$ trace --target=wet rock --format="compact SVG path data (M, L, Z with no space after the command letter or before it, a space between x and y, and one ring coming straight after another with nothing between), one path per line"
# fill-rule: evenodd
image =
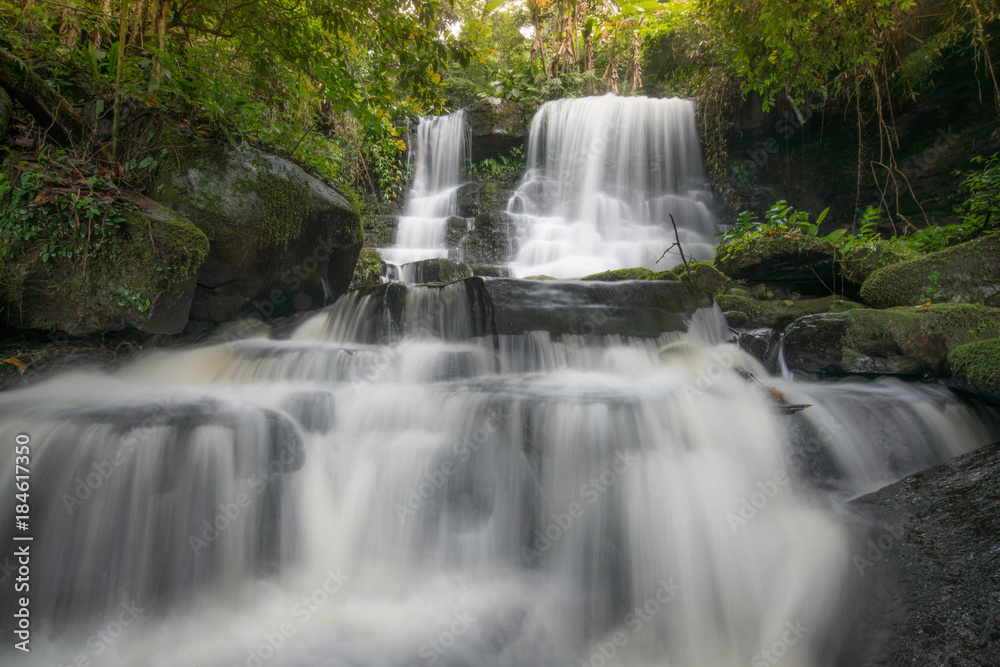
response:
M737 337L737 343L740 348L746 351L770 368L770 362L776 347L780 341L780 331L770 327L763 327L740 332ZM728 314L726 314L728 322Z
M659 272L655 272L645 267L635 267L633 268L619 269L611 270L589 275L579 279L582 281L614 282L626 280L678 280L677 275L672 271L668 270Z
M508 153L513 147L525 147L531 120L532 110L529 105L508 100L503 100L493 97L487 97L465 108L466 118L470 132L472 160L476 162Z
M861 298L870 305L881 308L917 305L928 302L981 302L987 305L1000 306L1000 236L992 236L971 241L912 260L879 269L866 280L861 289Z
M731 278L759 282L764 281L795 284L802 293L829 294L836 283L837 273L835 266L837 257L835 248L832 244L819 238L792 233L778 233L772 234L755 232L718 247L715 263L718 269Z
M680 280L693 283L711 294L720 294L735 286L734 281L717 269L711 261L689 259L686 266L682 263L676 266L672 270Z
M851 581L863 603L863 612L838 664L869 665L947 665L968 667L1000 664L1000 522L1000 442L914 475L850 504L861 520L852 554Z
M488 264L472 264L471 268L473 276L484 277L507 278L512 277L509 267L505 266L500 266Z
M494 181L485 181L468 183L460 186L456 193L456 211L458 216L465 218L474 218L483 214L495 214L505 210L509 199L512 195L512 191L506 188L501 184Z
M945 381L948 386L983 397L993 403L1000 403L1000 339L991 339L958 346L949 352L948 359L952 372L952 376Z
M462 244L463 239L469 234L470 228L469 221L464 218L456 216L451 216L446 220L445 244L448 249L459 248Z
M761 300L750 297L730 294L717 295L715 299L724 311L744 313L747 318L746 326L750 328L771 327L782 329L792 322L807 315L830 312L841 312L863 307L861 305L835 296L813 299L790 300Z
M462 246L464 256L468 261L482 263L498 263L507 260L510 256L512 225L510 217L504 212L478 214L474 220L472 229L464 239Z
M920 308L902 308L890 310L857 309L841 313L829 313L802 317L787 327L784 339L785 358L790 368L810 372L912 375L927 373L941 374L949 352L962 344L1000 335L1000 309L968 304L942 304Z
M334 187L310 175L295 164L252 148L238 150L176 135L176 160L169 160L161 167L159 199L194 222L208 237L210 244L209 257L199 271L192 306L194 318L223 323L253 312L264 318L317 308L348 289L363 242L363 232L356 205Z
M554 281L494 279L484 283L493 305L497 334L517 334L533 331L546 331L554 334L605 335L614 334L639 337L655 337L665 332L686 330L688 321L697 309L712 307L711 298L702 290L691 284L665 280L629 280L610 283L587 281Z
M403 264L400 268L409 283L448 283L467 278L472 276L472 272L468 265L463 262L457 262L443 258L436 258Z
M722 314L728 326L735 329L742 329L749 326L749 318L745 313L737 311L727 311Z
M364 247L383 248L392 246L395 242L398 230L398 217L393 215L385 215L370 214L363 216L362 221L364 232Z

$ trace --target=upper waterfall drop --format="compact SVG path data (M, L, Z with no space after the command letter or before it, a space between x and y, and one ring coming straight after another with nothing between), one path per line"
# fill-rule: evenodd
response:
M457 213L456 194L462 182L462 171L469 153L468 129L464 109L446 116L422 117L418 126L415 149L416 161L413 185L408 194L403 214L399 219L398 233L395 245L383 252L386 261L397 266L419 260L446 257L445 236L447 219ZM405 270L400 277L406 279Z
M515 276L542 274L560 278L578 277L606 270L642 266L664 270L680 263L677 250L656 262L675 239L669 216L676 220L679 239L687 256L703 259L712 258L716 226L711 210L712 197L704 171L692 100L607 96L546 102L533 117L529 135L528 170L507 207L518 229L519 249L510 266Z

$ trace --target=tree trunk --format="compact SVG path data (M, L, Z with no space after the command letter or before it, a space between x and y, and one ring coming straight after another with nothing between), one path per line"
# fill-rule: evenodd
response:
M5 89L0 88L0 143L3 143L8 133L13 110L13 101Z
M42 78L33 71L22 61L7 50L0 48L0 84L15 99L45 128L45 132L49 133L62 142L82 141L86 134L86 125L68 101L49 87Z

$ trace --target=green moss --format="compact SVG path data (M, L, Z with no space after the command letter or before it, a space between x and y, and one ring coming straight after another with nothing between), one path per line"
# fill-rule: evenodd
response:
M655 272L645 267L637 267L633 268L611 270L586 276L579 280L612 282L626 280L678 280L677 276L674 272L670 271Z
M682 264L675 266L671 271L676 274L678 279L693 283L711 294L721 294L730 288L734 286L734 282L716 268L712 262L699 260L689 260L686 266Z
M259 238L260 247L287 247L288 242L299 234L303 222L312 211L312 201L306 184L292 181L269 172L261 173L256 179L241 179L236 182L236 190L257 196L261 204L263 213ZM363 229L359 226L358 235L359 243L363 243Z
M737 295L726 294L716 296L716 300L722 310L740 312L747 316L749 328L766 327L783 328L795 320L808 315L831 312L841 312L864 307L859 304L834 296L815 299L765 301Z
M918 252L900 243L894 243L880 240L856 248L841 256L838 266L842 279L860 286L871 275L876 271L882 268L920 257Z
M1000 336L1000 310L972 304L939 304L925 307L908 307L885 310L868 309L851 311L841 345L845 358L851 354L859 356L869 355L872 347L878 341L891 341L903 352L927 349L937 346L950 350L967 343Z
M985 237L912 260L903 262L877 270L865 281L861 289L861 297L866 303L879 308L916 305L929 301L980 302L990 305L1000 305L1000 237Z
M987 389L996 392L1000 391L1000 337L966 344L955 347L949 354L948 359L954 372L976 387Z
M557 280L557 278L548 275L538 274L540 275L527 276L522 279L526 280Z

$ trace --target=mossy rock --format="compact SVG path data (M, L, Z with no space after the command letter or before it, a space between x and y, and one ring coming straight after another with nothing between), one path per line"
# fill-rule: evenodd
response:
M351 285L352 289L370 285L376 285L381 283L382 276L386 274L387 265L378 249L371 248L364 248L360 251L359 258Z
M552 276L541 274L536 275L528 276L523 277L522 280L533 280L552 281L559 280Z
M831 312L840 312L864 307L859 304L834 296L813 299L765 301L731 294L717 295L715 300L723 311L743 313L746 317L745 328L755 328L766 327L783 328L792 322L807 315ZM741 328L734 324L732 326Z
M443 258L436 258L403 264L400 269L405 281L411 283L448 283L472 277L472 271L466 262L456 262Z
M948 355L948 361L952 370L951 386L988 397L995 400L1000 399L1000 337L961 345L951 350Z
M364 233L364 247L381 248L386 248L391 246L395 243L398 229L398 217L389 215L367 214L362 217L362 222Z
M523 146L527 140L533 109L527 104L491 97L487 97L472 104L465 108L466 120L470 130L471 156L475 163L487 158L494 158L508 152L514 147Z
M85 273L83 258L56 258L42 262L40 243L19 243L12 259L0 266L0 316L9 326L82 336L132 329L148 333L172 334L181 332L187 322L195 286L195 274L210 250L207 236L187 219L143 197L130 195L129 200L134 208L125 215L126 220L111 246L87 259Z
M678 276L672 271L668 270L659 272L655 272L645 267L633 267L635 268L616 269L589 275L579 279L585 281L590 281L613 282L627 280L679 280Z
M468 261L475 263L489 263L494 264L501 263L509 259L511 247L512 221L509 215L501 211L493 213L482 213L476 216L473 222L472 228L462 239L461 244L463 255Z
M888 310L860 309L845 312L813 315L800 318L787 327L784 340L785 358L791 368L813 372L912 375L944 373L948 354L960 345L997 337L1000 332L1000 309L970 304L941 304L923 307L905 307Z
M777 233L756 231L718 246L714 265L729 278L759 282L789 282L799 284L807 291L828 292L836 282L836 250L832 244L819 238L795 233Z
M158 198L193 221L209 237L212 252L198 274L198 288L192 307L192 318L219 323L254 312L265 317L285 315L318 307L348 289L365 236L352 192L342 191L310 175L293 163L252 148L238 150L177 133L166 135L173 148L160 168Z
M861 289L861 297L864 302L879 308L919 305L928 302L982 303L986 305L1000 306L1000 235L978 239L877 270L864 283Z
M676 266L671 270L679 280L693 283L711 294L720 294L735 286L734 281L717 269L711 261L697 260L688 260L686 267L683 263Z
M513 193L507 186L511 184L500 183L493 181L465 183L456 190L456 212L458 216L465 218L475 218L481 215L497 214L506 210L507 203Z
M860 286L875 272L879 269L917 258L921 255L916 251L900 243L878 240L853 250L836 265L844 281Z

